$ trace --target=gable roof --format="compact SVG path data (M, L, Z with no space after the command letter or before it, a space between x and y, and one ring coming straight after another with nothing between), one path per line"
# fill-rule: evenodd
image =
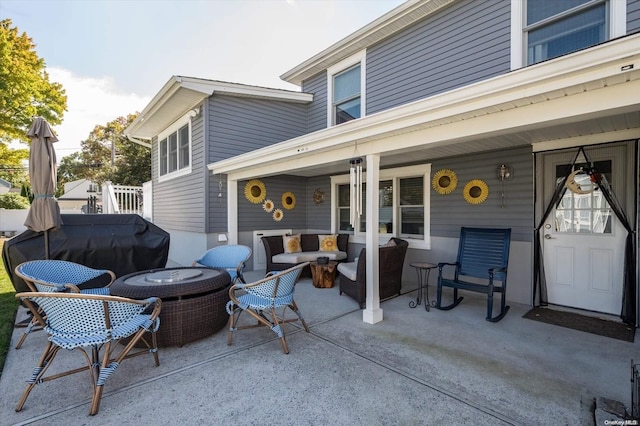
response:
M290 70L279 76L282 80L300 86L303 80L309 78L357 52L362 50L394 34L408 26L438 11L457 0L410 0L377 19Z
M148 140L155 136L189 111L197 106L210 96L216 93L234 96L258 98L294 102L307 103L313 101L313 95L306 93L227 82L205 79L173 75L125 131L125 135Z

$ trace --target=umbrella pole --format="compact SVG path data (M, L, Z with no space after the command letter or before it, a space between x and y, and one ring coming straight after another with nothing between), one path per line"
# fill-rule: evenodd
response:
M50 255L49 250L49 239L48 230L44 231L44 237L45 255L45 259L48 260Z

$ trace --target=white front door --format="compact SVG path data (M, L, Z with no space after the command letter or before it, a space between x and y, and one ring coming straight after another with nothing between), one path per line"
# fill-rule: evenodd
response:
M567 189L559 205L554 207L543 226L543 255L549 303L610 314L619 314L622 306L624 245L627 233L609 206L600 189L590 179L587 173L576 173L575 178L580 194ZM612 148L588 148L587 155L599 172L605 176L619 200L626 195L625 174L626 164L624 147ZM554 190L556 180L571 172L571 164L576 155L577 149L570 152L544 155L545 199L549 200ZM572 170L579 170L579 162Z

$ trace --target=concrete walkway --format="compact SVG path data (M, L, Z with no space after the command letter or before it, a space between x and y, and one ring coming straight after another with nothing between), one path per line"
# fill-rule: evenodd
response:
M237 331L232 347L226 345L226 328L208 338L180 347L160 348L160 367L154 367L151 355L125 360L107 383L98 415L88 417L90 384L85 372L36 386L20 413L13 411L47 338L44 332L32 333L21 350L10 349L0 382L0 424L75 425L151 424L158 425L263 424L304 425L398 425L453 424L486 425L594 424L589 407L594 397L606 397L630 407L630 359L640 359L640 343L630 343L523 319L529 307L515 304L499 324L484 321L486 300L470 294L454 311L425 311L423 305L411 310L408 302L415 299L415 291L382 303L385 321L375 325L365 324L356 302L339 293L339 288L315 289L307 278L296 286L296 299L312 331L306 334L295 322L286 326L290 354L283 355L278 338L266 328ZM65 351L59 354L55 362L68 367L83 362L80 354ZM13 344L24 329L14 329Z

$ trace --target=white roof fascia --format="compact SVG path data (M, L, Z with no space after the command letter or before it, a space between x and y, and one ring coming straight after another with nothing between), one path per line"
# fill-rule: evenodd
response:
M290 163L296 156L342 148L345 144L352 147L355 140L360 141L378 139L387 134L408 131L412 128L427 127L429 122L449 119L473 112L473 115L490 114L496 111L497 107L512 108L521 103L528 104L547 100L545 93L559 92L566 88L584 85L580 90L586 90L605 83L606 79L617 78L623 79L636 78L640 69L640 34L635 34L568 55L517 70L463 87L345 123L321 130L228 159L209 164L207 168L215 174L222 173L227 174L288 159Z
M281 80L300 86L304 80L324 70L343 59L392 35L421 19L436 12L457 0L409 0L343 39L280 76Z
M174 75L169 80L138 115L134 121L125 129L124 134L128 136L137 137L143 137L138 134L139 128L143 125L145 120L149 117L170 99L171 96L178 90L181 79L180 77Z
M181 90L189 90L202 95L193 103L196 105L215 93L238 96L269 99L300 103L308 103L313 101L313 94L285 90L218 81L178 76L172 76L169 80L125 131L125 134L134 137L149 138L138 134L144 123L160 109L169 105L173 96ZM176 118L183 115L188 110L183 107L179 107L174 114Z

